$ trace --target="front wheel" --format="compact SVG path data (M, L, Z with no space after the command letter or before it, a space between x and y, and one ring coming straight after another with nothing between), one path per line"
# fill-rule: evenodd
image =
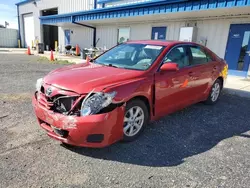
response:
M215 104L218 100L221 93L222 88L222 84L221 80L217 79L214 83L212 87L208 97L206 101L204 102L207 104Z
M128 101L126 108L124 119L123 133L124 133L123 141L127 142L135 140L142 132L148 122L149 116L149 112L144 102L140 100L134 100L129 102Z

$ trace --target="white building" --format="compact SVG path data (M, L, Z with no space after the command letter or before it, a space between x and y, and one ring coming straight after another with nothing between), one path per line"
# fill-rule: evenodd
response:
M54 41L58 41L60 46L64 47L67 44L78 45L83 48L93 46L110 48L118 43L128 39L131 40L156 39L161 40L188 40L204 44L218 55L228 61L230 74L245 76L248 70L250 59L248 52L250 48L250 0L52 0L27 0L16 4L18 11L21 42L23 46L30 46L33 40L38 40L53 49L54 47Z

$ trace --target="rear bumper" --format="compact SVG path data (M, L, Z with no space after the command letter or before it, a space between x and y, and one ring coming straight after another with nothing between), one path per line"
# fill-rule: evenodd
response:
M54 112L45 108L38 103L35 97L33 97L32 100L33 107L38 120L39 124L43 129L47 131L48 136L59 141L72 145L86 147L95 147L95 148L108 146L122 139L123 137L123 126L124 110L124 106L118 107L112 111L108 113L95 115L85 116L87 117L68 116L57 113Z

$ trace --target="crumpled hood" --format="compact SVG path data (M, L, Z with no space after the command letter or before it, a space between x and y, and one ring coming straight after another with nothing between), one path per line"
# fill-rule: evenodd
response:
M43 79L46 84L52 85L59 88L75 92L81 94L91 92L94 88L97 92L101 88L103 89L107 87L118 83L127 80L133 79L142 74L142 71L130 70L124 69L111 67L94 64L88 64L90 65L85 64L81 64L63 67L55 70L51 72Z

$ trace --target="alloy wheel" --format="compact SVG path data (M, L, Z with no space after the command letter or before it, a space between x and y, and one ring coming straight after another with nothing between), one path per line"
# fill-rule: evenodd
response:
M141 129L143 125L144 121L144 112L142 108L138 106L134 106L127 110L127 111L124 118L124 126L123 130L125 135L129 137L135 136Z
M220 94L220 89L221 91L220 84L219 83L215 83L212 89L211 96L211 100L214 102L217 100Z

